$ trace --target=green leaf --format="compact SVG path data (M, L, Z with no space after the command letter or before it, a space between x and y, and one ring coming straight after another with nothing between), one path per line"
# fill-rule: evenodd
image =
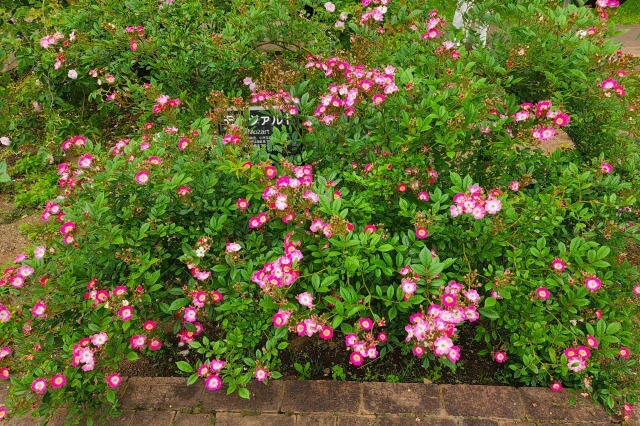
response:
M495 309L487 307L483 307L478 309L478 312L482 315L490 319L497 319L500 317L498 313Z
M341 315L337 315L333 320L332 323L332 327L333 329L337 329L343 321L343 317Z
M107 391L106 398L109 403L114 404L115 404L116 398L116 394L114 389L108 389Z
M229 269L226 265L220 264L216 264L212 269L213 272L220 273L224 273L228 271Z
M606 334L611 335L616 333L622 329L622 327L620 323L612 323L608 325L606 330Z
M187 381L187 385L191 385L195 383L198 379L199 377L197 373L194 373L189 377Z
M610 251L610 248L606 246L603 246L598 249L596 257L597 257L597 259L601 260L605 258L609 255Z
M191 373L193 372L193 368L192 367L188 362L184 361L177 361L176 364L179 370L184 372Z
M462 188L462 179L460 175L454 172L451 172L450 174L450 178L453 185L454 186L457 188L463 189Z
M312 275L311 280L312 285L315 289L319 288L321 283L320 278L321 277L317 274L313 274L315 275Z
M390 308L388 313L389 319L390 320L392 320L396 318L398 311L397 313L397 309L394 305L394 307Z
M246 388L241 388L238 390L238 394L241 398L246 399L250 399L250 391Z
M135 361L139 359L139 355L135 352L129 352L126 357L130 361Z
M191 299L187 298L181 298L173 301L170 306L170 310L172 311L176 311L183 307L188 305L191 301Z

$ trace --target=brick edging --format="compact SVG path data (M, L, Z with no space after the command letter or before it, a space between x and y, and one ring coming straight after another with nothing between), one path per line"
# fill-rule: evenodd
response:
M242 399L235 394L227 396L224 391L208 392L200 382L188 387L184 378L128 378L121 391L122 410L129 416L151 416L149 412L173 412L169 425L188 424L187 420L206 417L216 424L252 424L259 419L258 424L305 424L380 424L389 425L413 423L451 425L560 424L602 425L620 423L620 419L607 415L603 408L592 403L590 397L567 391L553 394L548 388L524 388L471 385L441 385L409 383L274 380L266 384L254 382L249 385L251 400ZM576 404L570 405L573 397Z

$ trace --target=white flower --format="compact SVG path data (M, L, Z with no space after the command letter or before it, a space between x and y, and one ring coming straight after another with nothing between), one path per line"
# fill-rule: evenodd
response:
M198 248L196 251L196 256L199 258L203 258L205 255L207 250L205 249L207 248L200 246L202 247L198 247Z
M76 71L73 69L68 71L68 77L75 80L76 78L77 80L78 75L77 71Z
M333 13L335 10L335 5L331 2L326 2L324 5L325 8L328 12Z
M11 141L8 137L4 136L2 137L0 137L0 144L1 144L5 146L9 146L11 142Z

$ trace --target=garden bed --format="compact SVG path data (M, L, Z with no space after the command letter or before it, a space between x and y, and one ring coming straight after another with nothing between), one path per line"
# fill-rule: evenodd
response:
M261 392L278 392L277 411L292 413L282 421L300 420L294 404L340 389L352 397L335 400L336 409L379 422L417 414L405 397L412 391L426 404L425 418L446 424L474 416L477 421L556 420L551 414L530 412L544 398L590 395L609 412L629 417L638 397L640 290L636 242L640 240L639 60L620 51L607 18L618 2L600 0L597 9L563 8L545 0L481 1L466 14L463 28L453 28L439 10L424 10L422 1L307 2L180 2L97 4L81 1L63 5L13 6L5 10L17 67L0 74L2 91L13 101L1 106L0 120L12 133L1 137L0 181L9 180L17 205L38 205L43 225L24 224L35 244L10 263L0 280L0 377L11 382L6 408L0 403L0 418L32 412L46 417L63 404L71 417L118 414L120 395L125 409L162 410L173 397L153 387L175 390L173 379L138 379L124 376L181 374L190 407L231 423L239 412L217 413L219 400L260 410ZM518 407L450 405L451 399L467 399L481 388L495 398L512 399ZM291 377L334 380L329 388L322 382L278 382ZM539 150L547 144L564 145L570 138L574 149ZM468 383L520 385L525 388L473 387ZM485 45L479 30L483 24L494 28ZM278 51L260 49L266 39L284 48ZM400 401L386 401L384 393L393 389ZM160 414L177 422L176 409ZM387 413L380 400L400 408ZM366 399L365 387L379 398Z

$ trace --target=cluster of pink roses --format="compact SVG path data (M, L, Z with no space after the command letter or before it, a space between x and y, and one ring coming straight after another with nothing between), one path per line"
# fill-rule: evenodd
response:
M318 202L318 195L308 188L313 184L312 165L298 166L285 162L284 166L292 174L279 176L275 167L271 165L265 165L263 168L264 175L271 180L275 180L275 184L268 184L263 191L262 198L266 203L271 215L279 218L285 223L291 222L296 216L296 212L303 212L307 210L310 205ZM249 228L255 229L260 227L268 221L268 215L262 211L256 216L249 218Z
M386 333L381 331L376 334L373 330L374 326L383 327L385 324L384 320L375 321L367 317L362 317L355 325L355 332L345 335L345 343L347 350L351 351L349 362L356 367L360 367L366 358L373 359L377 358L379 354L377 347L379 344L383 344L388 341L388 337Z
M152 112L155 114L158 114L168 109L169 108L173 108L177 107L181 104L181 100L178 98L171 98L165 94L161 94L156 100L157 103L153 106Z
M129 45L131 51L136 51L138 47L138 41L143 37L145 29L144 26L129 26L125 28L124 32L130 36L130 47Z
M187 267L193 277L200 281L206 281L210 277L211 273L210 271L201 268L195 263L193 259L188 259L187 263ZM211 243L210 239L206 236L198 238L196 246L194 250L196 257L201 258L205 256L211 247Z
M596 9L599 13L601 15L599 15L601 19L607 19L608 15L605 9L608 8L616 8L620 6L620 1L618 0L597 0L596 3Z
M521 109L513 115L514 122L517 123L537 119L538 121L531 132L532 137L537 140L544 141L550 140L557 135L556 129L552 126L562 127L566 126L570 120L569 115L559 110L551 110L552 103L546 99L535 104L526 102L521 104ZM545 120L551 120L551 124L546 123Z
M10 372L8 368L6 367L0 367L0 380L8 380L10 377ZM0 360L1 360L5 358L11 354L11 348L7 346L5 346L0 348ZM2 306L1 303L0 306Z
M581 345L576 348L573 347L565 349L564 354L568 361L567 365L570 370L574 372L579 372L583 370L587 367L587 360L591 355L590 349L586 346ZM591 347L597 348L598 342L593 336L589 336L586 342L594 345Z
M427 313L418 312L409 317L409 324L404 327L407 333L406 342L415 341L413 352L415 356L420 357L430 349L437 357L447 356L451 362L457 362L460 357L460 348L454 344L451 338L456 332L458 324L467 321L473 322L479 318L477 307L481 297L475 289L465 290L463 285L452 280L445 288L441 298L441 305L433 304L427 309Z
M195 307L199 308L203 308L207 304L218 303L222 302L224 296L220 292L216 290L209 293L203 290L192 290L189 294L192 298L192 303Z
M62 43L63 47L67 47L69 43L75 41L75 32L71 32L69 35L68 41L63 39L66 37L61 32L56 32L53 34L45 36L40 39L40 44L42 48L47 49L50 47L57 45L60 40L64 40ZM59 70L64 62L66 62L66 58L64 54L62 48L56 55L56 60L54 64L54 69ZM68 74L69 78L74 79L78 77L77 71L71 69Z
M441 33L442 28L445 24L445 20L438 16L438 10L432 10L429 15L429 20L428 18L426 32L421 35L421 38L424 40L437 38Z
M273 262L267 262L262 269L255 272L252 276L252 281L258 285L266 294L272 294L276 288L287 287L292 285L299 277L301 273L297 269L297 263L302 260L303 256L297 246L299 243L293 242L287 237L284 241L284 255L280 257Z
M127 147L130 141L129 139L123 139L118 141L112 149L111 153L115 156L120 155L124 154L123 153L124 148Z
M330 223L326 223L323 219L319 218L311 220L310 231L316 233L321 233L327 238L331 238L333 235L333 229Z
M79 136L73 136L68 138L61 144L61 148L64 150L68 150L72 147L82 147L86 145L86 137L78 135Z
M70 165L67 163L60 163L58 166L58 174L60 177L58 181L58 187L64 189L64 195L68 196L74 188L78 185L80 177L83 173L83 171L78 169L72 171Z
M244 129L244 128L239 126L235 124L232 124L227 127L226 132L222 140L222 144L226 145L229 144L236 145L240 143Z
M44 203L44 209L40 217L43 221L48 222L52 215L57 217L58 222L62 222L65 215L60 204L50 200Z
M146 334L136 334L130 338L130 347L135 350L140 350L146 347L151 351L155 351L159 350L163 346L162 342L159 338L155 337L149 339ZM147 321L142 327L147 327L151 330L155 330L155 322L151 321Z
M99 351L108 340L108 335L104 332L100 332L88 337L82 338L77 344L73 346L73 356L71 366L76 367L81 366L82 371L92 371L95 366L95 353Z
M501 194L499 190L495 189L490 192L485 198L483 188L477 185L470 185L465 193L458 193L453 197L454 205L450 206L450 212L452 217L456 217L466 213L477 219L481 219L487 214L494 215L502 209L501 201L496 197Z
M71 221L66 221L68 222L63 223L60 228L60 232L63 236L63 243L66 244L71 244L76 241L75 240L73 233L76 229L76 225L75 222Z
M203 308L208 303L220 303L223 299L223 295L218 291L214 291L209 294L202 290L194 290L189 293L192 298L192 305L184 308L183 313L183 323L193 323L197 322L197 316L199 309Z
M320 338L324 340L330 340L334 334L334 330L328 325L314 315L310 317L297 322L293 328L293 331L299 336L303 336L312 337L315 333L319 334Z
M60 40L64 40L65 36L65 35L60 32L55 32L54 34L48 35L45 36L40 39L40 44L42 48L47 49L52 46L55 46Z
M596 6L602 8L616 8L620 6L620 1L618 0L597 0L596 2Z
M5 306L1 303L0 304L0 323L4 323L8 322L11 318L12 315L10 310Z
M95 367L95 354L99 352L104 346L108 340L108 335L104 332L98 332L89 337L82 338L73 348L72 366L75 367L81 366L82 371L92 371ZM106 377L107 385L112 388L118 387L122 380L118 373L112 373ZM53 376L51 382L52 388L61 387L66 384L66 377L60 374ZM37 383L32 384L32 391L43 394L46 389L46 383Z
M361 5L366 8L362 15L360 20L360 24L363 25L370 21L377 22L382 22L387 11L387 6L390 0L361 0Z
M625 88L616 80L612 78L608 78L603 81L600 85L604 92L605 96L610 97L611 95L611 91L615 92L619 96L623 97L626 93ZM623 77L625 74L618 73L618 76Z
M429 201L430 197L428 192L423 189L423 184L426 179L430 185L436 182L439 176L438 172L433 169L429 169L424 172L414 168L407 167L404 171L408 181L408 183L401 182L397 187L398 192L405 193L409 190L413 191L418 199L421 201ZM365 171L367 171L367 166L365 166Z
M87 284L86 287L87 291L84 295L84 299L88 300L92 300L94 303L93 307L96 307L103 303L107 303L111 294L115 297L121 298L125 296L127 292L127 287L122 285L116 286L113 290L105 289L97 289L98 280L96 278L92 278Z
M197 375L205 379L205 388L210 391L214 391L219 390L222 386L222 380L219 375L220 371L225 367L226 363L224 360L213 359L212 361L203 363L197 370Z
M210 271L202 269L198 266L194 264L188 264L187 266L190 272L193 277L200 281L205 281L210 277L211 273Z
M442 42L441 46L435 49L434 53L437 55L447 52L453 60L457 60L460 56L460 52L457 48L457 46L453 41L446 41Z
M282 112L291 115L296 115L300 112L297 106L300 102L299 99L294 97L289 93L281 89L276 92L264 90L251 94L250 102L254 104L267 105L270 107L274 107L278 109Z
M417 284L421 277L421 276L412 271L411 267L407 265L400 269L400 275L402 276L401 283L401 288L404 294L404 300L408 300L411 296L412 297L417 289Z
M178 332L177 336L180 341L178 345L181 346L188 344L194 341L197 336L203 332L203 326L200 322L194 321L196 322L190 323L196 328L192 331L187 329L186 328Z
M325 61L318 60L309 56L306 68L315 68L324 72L327 77L333 76L337 79L343 79L344 83L333 83L328 86L328 93L320 97L320 103L313 115L325 124L329 125L342 114L347 117L353 116L356 112L355 107L364 97L370 96L373 105L380 105L386 100L385 96L397 92L398 88L395 83L395 70L394 66L388 66L382 71L375 69L368 69L363 65L353 66L346 61L336 57L331 58Z
M41 395L45 393L47 389L47 383L49 382L52 389L57 389L61 388L65 386L67 382L67 377L63 374L54 374L48 382L45 378L40 377L33 380L31 386L31 390L36 393Z
M23 265L17 268L13 267L9 267L5 269L2 278L0 278L0 287L6 286L7 284L14 288L21 288L25 285L27 277L31 276L35 270L31 266L27 265Z

